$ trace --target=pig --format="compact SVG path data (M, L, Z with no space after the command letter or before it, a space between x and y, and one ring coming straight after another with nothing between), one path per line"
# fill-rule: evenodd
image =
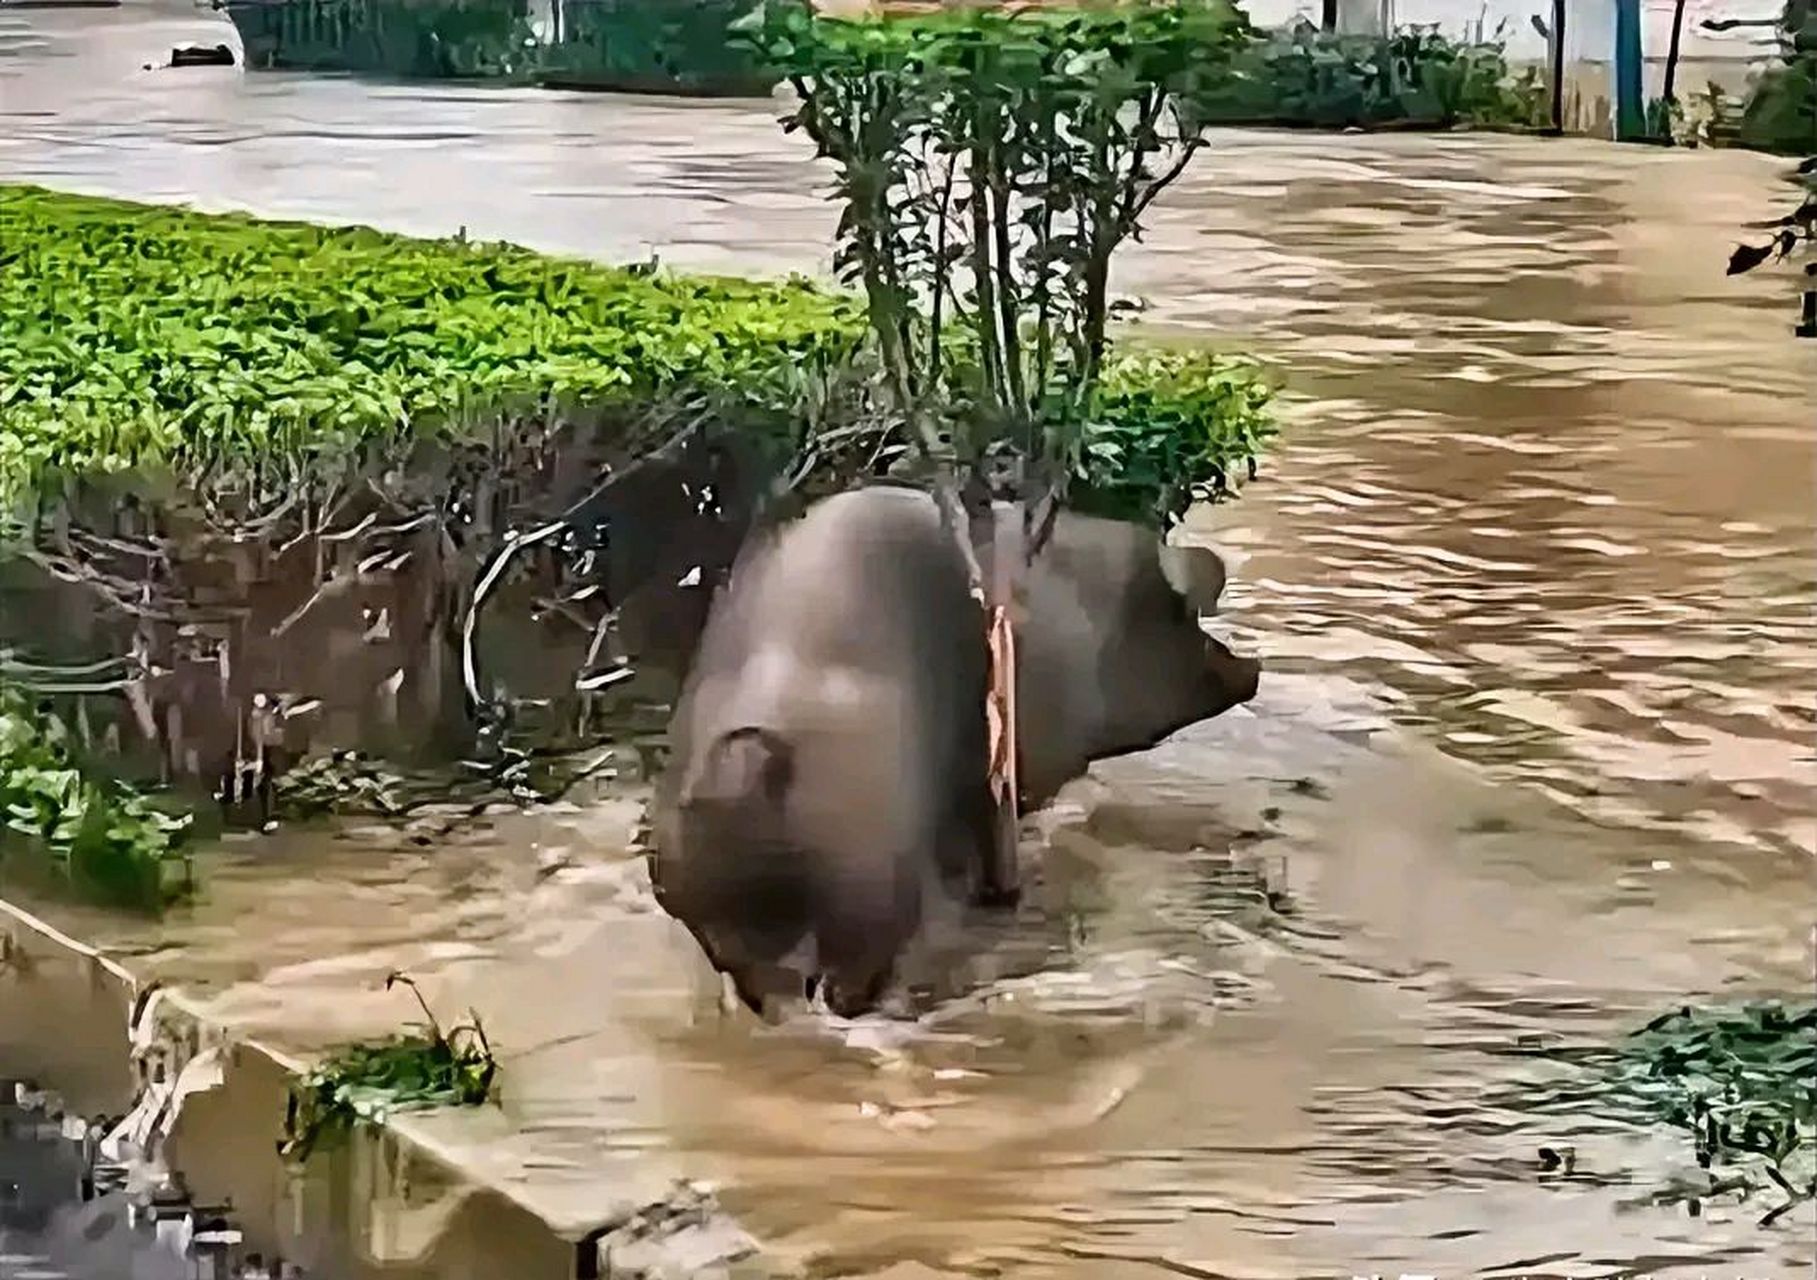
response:
M817 979L835 1013L859 1013L875 1004L936 893L996 903L1015 896L996 860L984 709L988 664L982 608L971 594L967 566L930 496L881 484L823 500L790 525L756 534L712 607L696 660L670 726L671 764L659 781L652 812L653 874L661 904L688 927L748 1006L761 1013L770 997L801 997ZM1140 748L1254 695L1259 667L1209 640L1196 623L1224 586L1223 564L1209 550L1165 547L1151 529L1062 511L1027 571L1016 611L1019 778L1023 806L1040 805L1096 757ZM993 511L1001 546L1020 510L1000 502Z
M967 570L931 499L911 489L876 487L825 498L790 526L755 534L713 607L670 731L671 764L659 781L652 819L655 888L665 909L685 923L748 1005L761 1013L769 996L800 997L815 978L835 1013L857 1013L873 1005L891 976L897 955L919 927L927 894L947 886L967 891L966 878L982 864L990 827L984 701L987 661L981 609L971 597Z
M1132 523L1062 511L1028 571L1016 633L1020 799L1025 808L1040 807L1094 759L1147 748L1171 733L1254 698L1259 678L1259 663L1236 655L1200 630L1198 615L1213 612L1226 581L1222 560L1208 548L1166 546L1151 529ZM999 503L995 511L1000 540L1019 511Z

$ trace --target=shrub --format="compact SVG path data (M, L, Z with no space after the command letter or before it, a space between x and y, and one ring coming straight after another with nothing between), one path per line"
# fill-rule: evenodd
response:
M509 246L409 239L360 228L335 229L142 206L0 184L0 502L46 482L59 470L85 474L152 467L196 471L223 460L273 453L332 454L400 435L460 431L509 406L558 402L631 402L686 392L781 407L800 366L845 360L853 349L854 311L849 301L800 281L769 283L666 275L551 258Z
M1549 97L1536 69L1517 75L1509 68L1502 39L1473 43L1454 42L1429 28L1409 27L1383 37L1340 35L1302 23L1258 38L1225 78L1206 84L1200 108L1213 122L1334 128L1395 126L1434 128L1454 127L1532 129L1548 124Z
M1113 361L1094 390L1076 463L1072 505L1089 512L1166 527L1181 518L1193 502L1227 497L1240 483L1229 471L1239 465L1253 478L1255 458L1276 432L1269 413L1272 391L1251 362L1203 352L1149 352Z
M0 510L48 495L62 477L163 471L190 483L230 466L281 458L320 462L413 437L451 438L491 431L506 411L570 404L638 406L698 397L739 409L739 420L778 433L778 447L794 449L806 428L832 436L851 430L849 394L822 414L810 404L816 382L862 383L863 304L799 280L771 283L666 274L551 258L510 246L413 239L360 228L327 228L138 205L0 184ZM1094 403L1101 430L1115 431L1128 413L1150 414L1163 394L1211 409L1229 403L1193 385L1190 368L1202 368L1222 386L1237 366L1156 363L1134 348L1111 359L1118 387L1133 388L1148 371L1161 379L1144 400L1120 391ZM1207 419L1199 436L1239 450L1217 460L1227 472L1258 437Z
M131 786L85 769L67 726L49 708L35 706L20 690L0 686L0 850L0 866L23 855L60 886L103 905L158 910L189 889L189 869L184 847L191 819L165 812Z
M1808 0L1787 0L1777 28L1782 61L1761 73L1747 99L1740 124L1739 139L1743 145L1780 154L1807 155L1817 152L1817 7Z

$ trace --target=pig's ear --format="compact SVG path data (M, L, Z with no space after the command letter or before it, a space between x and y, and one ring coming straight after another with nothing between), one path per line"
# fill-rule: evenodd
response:
M1178 546L1161 543L1158 549L1163 574L1170 586L1192 610L1201 615L1214 613L1227 580L1227 572L1221 557L1209 548L1193 546Z
M722 735L709 746L699 767L686 788L681 802L683 806L717 805L736 807L753 804L774 805L782 800L793 780L793 753L789 743L770 730L745 726Z

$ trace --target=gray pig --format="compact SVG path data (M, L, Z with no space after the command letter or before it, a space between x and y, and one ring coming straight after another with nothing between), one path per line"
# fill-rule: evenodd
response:
M654 878L663 906L687 925L747 1004L761 1012L769 995L798 997L819 977L834 1011L853 1014L875 1003L934 891L988 901L1009 896L992 856L994 815L986 786L986 656L982 620L961 556L927 494L881 485L825 499L792 525L755 535L713 608L695 665L670 727L672 763L659 782L653 810ZM1206 639L1190 606L1214 604L1224 573L1214 553L1162 547L1151 530L1063 512L1027 575L1023 615L1016 620L1023 803L1040 804L1095 757L1138 748L1254 695L1257 667ZM1000 503L999 530L1018 514Z
M1019 783L1024 807L1038 807L1096 758L1146 748L1186 725L1212 717L1255 696L1260 664L1234 655L1200 629L1197 616L1214 610L1226 578L1221 559L1209 549L1164 546L1152 530L1126 522L1062 512L1026 577L1023 615L1017 628L1017 697L1020 726ZM1016 511L1002 504L997 511L1000 543Z
M970 596L966 570L930 499L914 490L879 487L826 498L789 526L755 535L713 608L670 731L671 765L659 782L653 816L654 878L663 906L688 926L748 1004L761 1011L766 995L802 996L807 981L821 976L830 1008L854 1013L876 1002L900 950L920 926L924 897L941 879L958 885L981 861L980 841L989 833L984 706L986 659L981 617Z

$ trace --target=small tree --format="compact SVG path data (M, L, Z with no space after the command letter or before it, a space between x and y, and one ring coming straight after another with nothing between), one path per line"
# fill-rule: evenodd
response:
M865 290L885 406L927 458L944 471L1006 459L1024 501L1041 493L1051 506L1090 465L1085 443L1102 388L1111 304L1108 273L1115 249L1140 234L1141 217L1204 144L1201 90L1251 38L1247 22L1229 0L1160 0L1061 12L964 9L915 19L849 21L816 17L804 5L771 2L752 14L743 29L765 60L784 74L800 99L784 128L803 131L837 167L835 198L842 206L836 263L842 279Z

